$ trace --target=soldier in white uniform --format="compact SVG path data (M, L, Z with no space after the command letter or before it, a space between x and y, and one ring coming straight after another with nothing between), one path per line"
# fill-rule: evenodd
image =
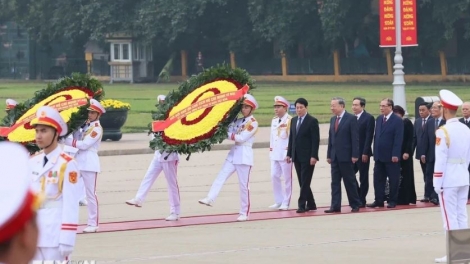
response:
M143 179L135 197L135 198L126 201L126 204L141 207L154 182L162 171L164 172L167 182L170 207L170 215L165 219L168 221L177 221L180 217L180 197L177 179L177 168L179 160L178 153L170 153L166 152L160 153L160 150L156 150L153 158ZM158 99L160 104L164 102L165 96L159 94ZM152 141L155 136L161 136L157 132L156 135L152 132Z
M276 116L273 118L271 126L270 147L271 171L275 203L268 208L273 209L286 210L289 208L292 192L292 163L287 163L286 160L287 151L291 121L292 117L287 112L290 103L284 98L280 96L276 96L274 99L274 109ZM284 189L282 186L281 180L282 176L284 180Z
M8 114L8 112L16 107L17 103L15 100L11 99L7 99L6 102L6 106L5 110Z
M87 227L82 231L86 233L91 232L97 232L99 224L99 212L98 201L96 193L96 188L97 174L101 171L100 166L100 161L98 156L98 152L103 132L102 128L99 121L100 116L106 112L104 108L96 99L91 99L89 108L87 125L80 130L73 133L73 138L71 135L66 139L65 144L78 149L78 151L75 157L79 165L81 177L83 177L86 192L88 213Z
M37 248L38 232L38 228L36 220L36 211L40 205L40 198L36 193L31 190L31 179L28 173L29 154L25 148L20 144L9 142L0 142L0 203L2 207L0 211L0 263L27 263L33 258Z
M253 151L252 147L258 127L258 123L251 113L258 108L258 104L253 96L248 94L245 94L241 113L242 111L243 118L235 120L229 127L228 135L228 139L232 140L236 143L231 149L221 170L213 183L209 192L206 198L199 200L199 203L211 206L218 195L226 180L235 172L237 172L239 183L241 207L237 221L244 221L248 220L250 208L249 180L251 169L253 165Z
M456 113L459 106L463 103L460 98L450 91L441 89L440 94L441 103L443 107L443 115L446 120L446 124L440 127L436 132L435 161L433 184L435 191L439 196L441 212L445 230L455 230L468 228L467 205L466 207L469 188L469 175L468 168L470 161L470 130L456 118ZM434 260L438 263L447 263L447 257L446 256Z
M35 128L36 134L35 138L37 145L43 150L31 157L29 167L33 189L45 197L44 203L37 212L39 231L39 238L37 251L34 260L48 260L61 261L66 260L73 250L75 243L79 217L79 205L78 205L80 190L79 185L77 184L80 172L76 161L71 157L63 152L61 147L58 142L58 137L62 137L66 135L67 131L67 125L62 118L57 110L48 106L43 106L37 110L36 118L32 120L30 124Z

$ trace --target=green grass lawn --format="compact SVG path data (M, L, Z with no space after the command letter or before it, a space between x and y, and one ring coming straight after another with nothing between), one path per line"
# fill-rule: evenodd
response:
M262 83L257 85L257 89L252 92L261 107L255 112L255 116L262 126L268 126L273 116L273 109L272 105L274 96L281 95L292 102L299 97L305 97L309 102L309 113L317 117L321 123L327 122L331 116L329 107L331 98L337 96L345 97L347 110L350 110L352 98L356 96L361 96L367 99L366 109L374 115L379 115L379 101L385 97L393 97L393 89L391 84L309 84L287 83ZM104 84L107 99L115 99L130 103L132 107L123 130L125 132L144 132L148 123L152 121L150 112L155 108L156 98L159 94L166 94L171 90L179 88L177 84ZM437 96L440 89L450 89L458 95L465 101L470 101L470 90L467 84L463 83L452 84L447 83L443 84L410 84L406 86L407 108L410 116L414 116L414 103L417 96ZM0 98L3 104L8 97L21 102L32 97L35 91L45 88L46 84L42 82L0 82ZM0 115L0 119L6 114L2 111Z

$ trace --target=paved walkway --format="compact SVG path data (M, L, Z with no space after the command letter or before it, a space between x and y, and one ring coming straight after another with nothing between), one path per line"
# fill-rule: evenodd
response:
M145 133L125 133L120 141L108 141L102 142L99 152L100 156L129 155L154 153L149 147L150 136ZM270 132L270 127L261 127L257 133L255 138L255 142L252 148L269 148ZM329 124L320 124L320 145L327 145ZM212 150L227 150L233 145L233 141L227 140L222 143L213 146Z

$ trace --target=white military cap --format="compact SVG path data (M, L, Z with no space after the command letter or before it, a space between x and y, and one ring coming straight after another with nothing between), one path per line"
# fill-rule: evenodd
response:
M60 136L64 136L66 135L68 131L68 127L66 123L60 114L56 109L49 106L41 106L36 113L36 118L32 120L30 124L33 126L40 125L44 125L52 127L56 129L59 135Z
M284 97L280 96L275 96L274 99L274 106L280 106L289 107L290 103L289 105L288 99L287 101Z
M459 97L449 90L443 89L444 90L440 90L439 95L441 102L442 106L445 108L452 110L457 110L463 103L463 102Z
M97 112L101 114L105 113L106 111L104 107L96 100L95 99L91 99L90 101L90 105L88 109L86 110Z
M157 100L160 101L164 101L166 98L166 96L164 95L158 95Z
M242 104L248 105L252 107L254 111L255 110L258 108L258 104L256 100L253 96L249 94L245 94L244 96L244 100Z
M11 99L7 99L6 102L6 110L10 110L16 107L17 103L15 100Z
M2 207L0 211L0 244L9 240L15 236L24 227L27 222L31 220L40 203L40 199L31 189L30 178L28 174L28 168L29 154L25 148L19 144L5 141L0 143L0 203Z

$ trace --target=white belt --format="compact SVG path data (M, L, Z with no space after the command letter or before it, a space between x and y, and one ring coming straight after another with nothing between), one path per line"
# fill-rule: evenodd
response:
M455 158L448 158L447 161L448 164L462 164L466 163L466 160L465 159Z
M40 207L39 209L55 208L59 208L62 207L62 200L58 201L51 200L47 201L47 199Z
M239 142L235 143L235 145L240 146L247 146L252 147L252 143L247 142L241 143L237 143Z

